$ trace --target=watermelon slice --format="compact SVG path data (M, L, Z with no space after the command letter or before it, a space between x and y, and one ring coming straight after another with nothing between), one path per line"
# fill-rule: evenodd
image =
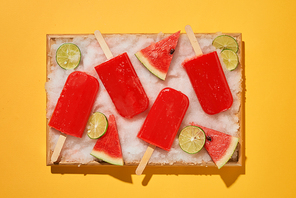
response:
M214 162L218 167L219 170L222 167L226 164L233 154L237 146L238 142L238 138L218 131L211 129L192 123L191 124L199 127L202 128L205 133L206 137L206 141L204 146L207 151Z
M135 54L136 56L145 67L153 74L159 78L163 80L165 80L171 61L177 45L180 34L180 31L177 32L161 40L156 43L153 43L149 46L143 49Z
M110 115L109 118L109 123L108 128L106 132L103 136L98 139L91 153L91 155L104 161L115 165L123 165L123 160L121 147L120 143L116 124L114 115Z

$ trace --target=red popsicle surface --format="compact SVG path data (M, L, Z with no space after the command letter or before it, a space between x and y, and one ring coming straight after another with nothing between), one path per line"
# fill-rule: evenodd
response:
M122 54L107 61L95 67L98 74L113 102L117 110L120 115L127 118L131 118L136 115L146 110L148 106L149 102L148 98L128 56L126 52Z
M219 113L226 110L230 108L233 102L233 98L222 68L216 51L207 54L195 57L182 63L189 77L194 90L203 109L206 113L211 115Z
M99 84L97 79L83 72L75 71L70 74L67 79L49 123L49 126L54 128L65 134L70 135L81 138L83 134L86 125L99 89Z
M188 97L181 92L170 88L164 88L159 94L150 111L142 127L137 136L147 142L163 149L169 151L171 147L183 119L188 108L189 102Z

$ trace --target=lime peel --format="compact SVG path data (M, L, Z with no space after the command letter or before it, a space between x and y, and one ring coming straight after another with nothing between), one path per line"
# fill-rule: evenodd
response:
M200 128L196 126L187 126L180 132L179 139L179 144L182 150L190 154L194 154L200 151L203 147L205 143L205 139L206 139L204 131Z
M239 61L239 59L237 55L234 51L227 49L225 49L221 51L221 57L227 69L231 71L237 68Z
M74 69L80 64L81 58L81 52L78 46L72 43L64 43L57 49L56 54L56 60L58 65L62 68L67 70L70 69Z
M221 35L219 36L218 36L213 40L212 45L218 49L225 50L223 49L228 49L233 50L236 54L238 50L238 44L236 40L232 37L228 35Z
M97 139L103 136L106 132L108 128L108 121L106 117L103 113L99 112L94 112L90 117L87 124L87 134L89 138L93 139Z

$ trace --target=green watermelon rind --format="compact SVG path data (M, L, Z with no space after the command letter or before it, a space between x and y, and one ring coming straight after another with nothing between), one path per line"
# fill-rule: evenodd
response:
M141 51L140 51L136 53L135 54L135 55L140 62L153 74L157 77L161 79L161 80L165 80L166 76L166 73L162 72L158 70L152 65L151 64L147 58L141 53Z
M124 162L123 164L123 158L115 158L110 156L104 152L100 151L95 151L93 150L90 154L95 157L111 164L116 165L123 166Z
M223 157L220 157L222 158L214 163L217 165L218 169L219 169L225 165L229 160L232 156L237 146L239 139L237 137L233 137L232 135L230 144Z

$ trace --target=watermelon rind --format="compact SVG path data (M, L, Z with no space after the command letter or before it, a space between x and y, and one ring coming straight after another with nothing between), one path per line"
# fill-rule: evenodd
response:
M153 74L157 77L161 79L161 80L165 80L166 76L166 73L161 72L151 65L148 59L143 55L141 51L140 51L136 53L135 54L135 55L140 62Z
M95 151L93 150L90 154L95 157L100 159L111 164L116 165L123 166L124 162L123 164L123 158L114 158L101 151Z
M225 165L229 160L233 154L237 146L239 139L237 137L233 137L232 135L231 139L230 144L223 157L220 157L222 158L214 163L217 165L218 169L219 169Z

